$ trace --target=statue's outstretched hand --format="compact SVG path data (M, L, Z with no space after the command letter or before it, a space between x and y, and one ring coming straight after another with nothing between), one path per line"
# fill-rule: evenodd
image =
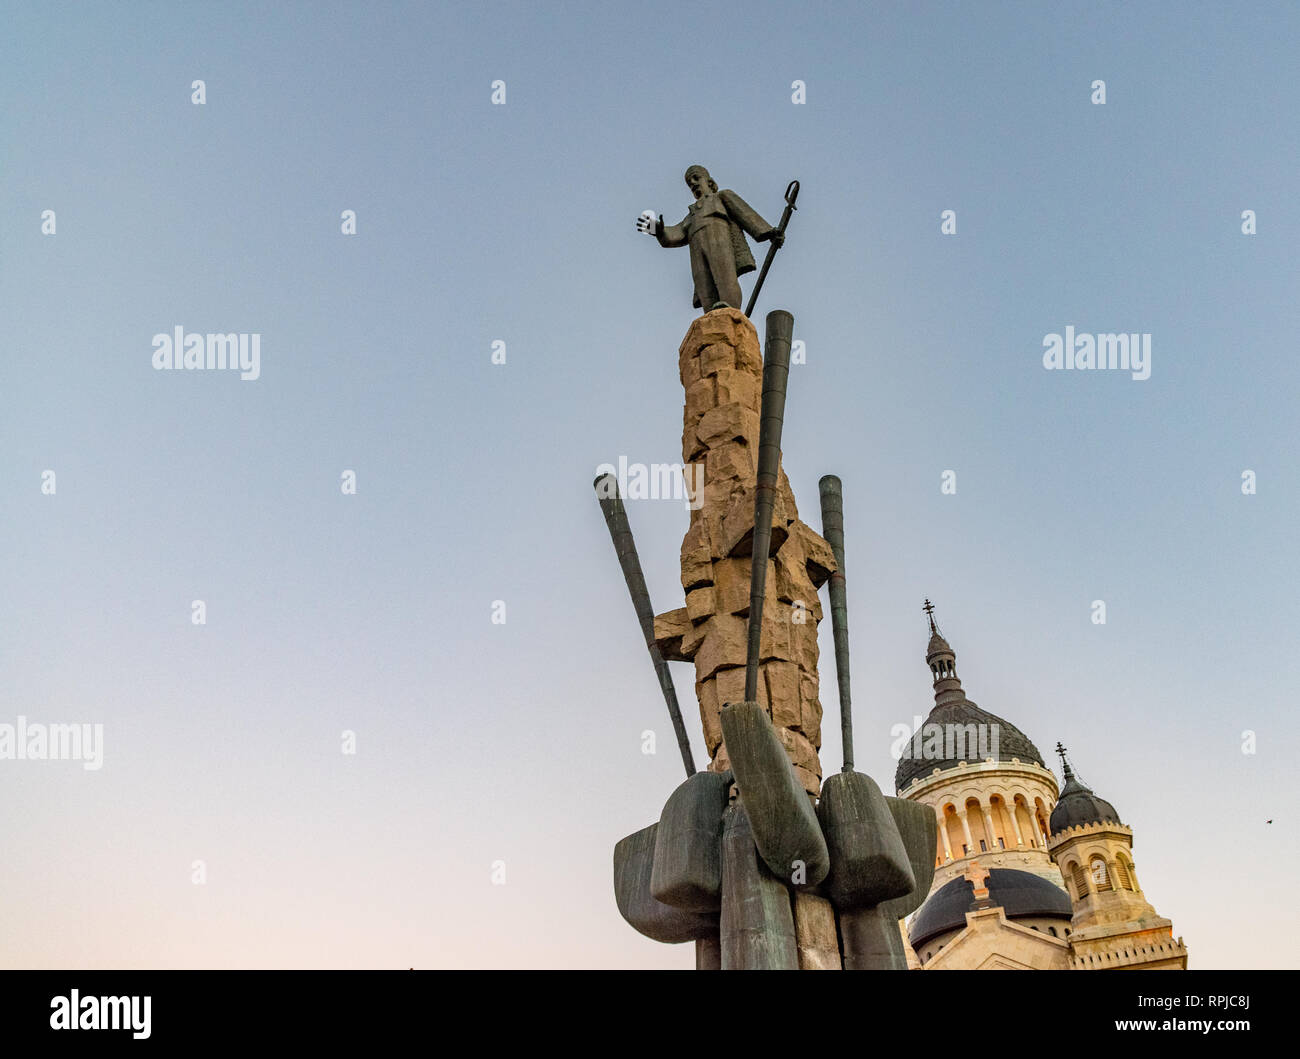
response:
M772 242L775 247L779 249L783 244L785 236L783 232L774 227L768 234L768 239Z
M661 217L651 210L647 210L642 212L638 218L636 226L638 231L648 234L654 235L661 231L663 223Z

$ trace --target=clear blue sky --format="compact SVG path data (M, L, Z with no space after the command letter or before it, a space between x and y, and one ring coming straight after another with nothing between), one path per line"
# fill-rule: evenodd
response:
M1135 858L1147 895L1189 943L1193 968L1294 965L1296 592L1297 194L1296 7L1287 4L749 4L726 5L6 5L0 52L0 550L0 719L104 724L104 766L0 761L0 962L7 966L691 966L692 952L642 940L616 915L609 862L614 841L654 820L681 773L670 730L590 485L598 463L679 461L682 398L675 351L693 316L687 257L633 231L643 208L679 220L690 198L681 174L698 161L773 222L788 180L802 181L800 205L759 307L790 309L809 358L791 376L784 459L805 520L817 525L817 477L833 471L845 480L858 765L890 787L889 729L931 706L921 599L933 598L972 699L1018 724L1044 750L1062 739L1082 774L1135 829ZM175 328L262 334L261 379L151 369L152 336ZM1043 370L1042 339L1065 329L1152 333L1152 378ZM628 505L657 610L681 606L677 553L687 516L678 503ZM698 760L705 759L688 666L675 668ZM828 694L824 766L839 768L837 711ZM640 753L644 728L660 733L658 755ZM342 210L357 211L358 235L339 234ZM957 211L957 235L939 234L943 209ZM207 602L207 625L190 624L191 600ZM1241 234L1242 210L1257 211L1258 235ZM1258 495L1241 494L1242 470L1257 472ZM339 752L343 729L357 732L357 755ZM1092 600L1107 601L1107 625L1090 622Z

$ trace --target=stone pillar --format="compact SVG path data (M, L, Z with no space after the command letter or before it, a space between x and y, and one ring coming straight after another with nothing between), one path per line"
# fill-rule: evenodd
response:
M1018 820L1015 802L1008 804L1004 802L1004 809L1009 815L1017 843L1018 848L1024 846L1024 840Z
M686 394L682 454L692 501L689 526L681 547L681 569L686 608L656 617L656 639L666 658L695 662L696 686L711 771L729 768L718 716L722 705L743 700L762 381L762 357L754 325L736 309L718 309L694 320L679 350L679 373ZM777 483L760 644L759 701L767 710L803 786L812 796L819 794L822 772L819 757L822 710L819 699L817 625L823 615L817 591L836 566L828 543L800 519L784 469Z
M939 815L939 831L945 855L946 862L950 862L954 859L950 845L948 830L946 823L946 814Z
M997 850L996 837L994 830L990 804L986 803L981 805L982 814L985 823L986 837L989 851Z
M975 855L978 851L974 850L974 844L968 821L968 811L964 807L959 813L964 835L966 847L966 855Z

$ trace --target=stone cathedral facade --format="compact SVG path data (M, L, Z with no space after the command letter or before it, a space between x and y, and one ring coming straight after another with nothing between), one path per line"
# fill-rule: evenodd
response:
M896 772L897 795L932 807L939 822L935 877L927 900L902 924L910 967L922 969L1187 969L1187 948L1174 934L1171 921L1158 915L1142 889L1132 853L1133 833L1110 803L1097 796L1077 778L1059 743L1064 779L1062 787L1031 740L1013 724L982 709L966 697L956 671L956 654L937 628L927 600L931 634L925 657L933 678L935 706L904 752Z

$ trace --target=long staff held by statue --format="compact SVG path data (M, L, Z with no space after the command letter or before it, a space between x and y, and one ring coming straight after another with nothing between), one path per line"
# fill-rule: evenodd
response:
M693 775L696 771L671 675L654 638L654 614L624 506L618 490L617 478L606 473L595 480L594 485L657 677L668 708L687 777Z
M774 241L769 247L746 308L745 317L751 317L758 296L778 247ZM800 187L798 180L793 180L789 184L785 193L786 206L776 230L783 236L792 214L796 208L795 203Z

